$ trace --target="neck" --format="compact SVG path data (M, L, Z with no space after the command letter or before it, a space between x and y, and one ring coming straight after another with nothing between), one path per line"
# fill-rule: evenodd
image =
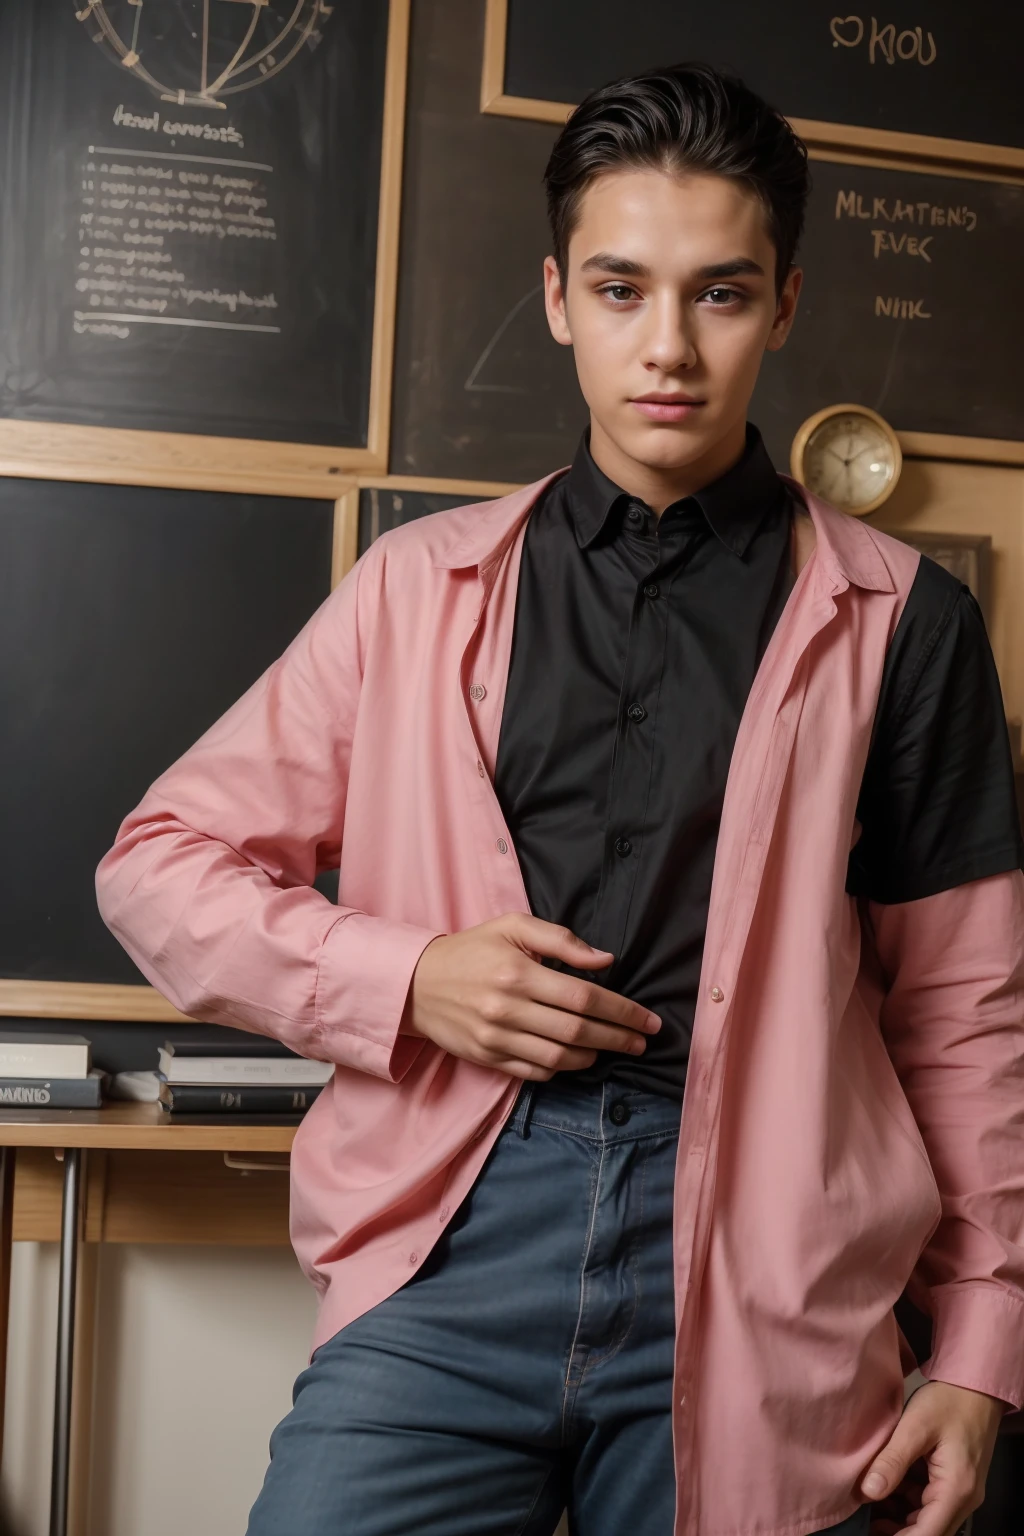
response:
M590 449L592 457L600 470L630 495L644 501L659 517L669 505L702 489L730 469L742 456L746 439L745 421L741 420L722 438L697 458L679 467L663 468L640 462L622 450L604 431L591 415Z

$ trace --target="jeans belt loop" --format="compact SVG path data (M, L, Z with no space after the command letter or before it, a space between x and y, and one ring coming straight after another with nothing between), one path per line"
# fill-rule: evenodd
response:
M518 1116L516 1129L519 1136L525 1140L529 1135L529 1125L538 1084L537 1080L526 1080L522 1092L522 1104Z

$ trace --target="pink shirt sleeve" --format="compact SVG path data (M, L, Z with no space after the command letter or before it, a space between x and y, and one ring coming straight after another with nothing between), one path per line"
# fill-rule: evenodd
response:
M379 563L371 550L333 592L277 662L157 781L123 824L97 871L97 894L101 915L144 974L180 1010L193 1017L274 1036L304 1055L343 1064L395 1081L401 1078L425 1042L399 1030L415 965L436 931L334 905L310 885L319 870L339 864L350 756L366 643L378 602Z
M1024 875L1017 870L965 884L924 899L893 905L870 904L870 916L880 959L890 984L880 1017L886 1044L924 1140L942 1199L943 1215L916 1268L912 1290L933 1319L933 1352L922 1374L996 1396L1018 1408L1024 1406Z

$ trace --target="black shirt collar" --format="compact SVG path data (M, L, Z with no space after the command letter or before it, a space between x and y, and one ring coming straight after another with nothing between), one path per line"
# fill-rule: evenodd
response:
M757 426L748 421L744 451L732 468L697 492L670 505L661 516L666 529L675 518L663 521L671 515L699 507L712 531L735 554L742 557L770 508L777 508L784 500L785 485L778 477ZM579 547L588 548L614 517L618 520L628 503L646 509L649 523L654 514L639 498L631 497L599 469L589 450L590 429L589 424L582 436L566 481L567 499Z

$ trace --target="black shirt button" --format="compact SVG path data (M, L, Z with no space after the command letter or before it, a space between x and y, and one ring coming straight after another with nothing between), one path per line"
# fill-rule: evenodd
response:
M642 722L646 717L647 711L641 703L635 702L628 707L626 712L629 719L634 722Z
M660 589L657 583L649 583L644 586L643 591L645 596L650 599L656 599L660 594Z
M635 507L630 507L627 514L627 518L631 523L636 524L642 521L643 517L642 511Z
M621 837L614 842L614 848L617 854L623 857L628 856L632 849L632 845L629 839Z
M609 1117L615 1125L624 1125L631 1119L631 1111L628 1105L624 1102L620 1100L612 1103L609 1110Z

